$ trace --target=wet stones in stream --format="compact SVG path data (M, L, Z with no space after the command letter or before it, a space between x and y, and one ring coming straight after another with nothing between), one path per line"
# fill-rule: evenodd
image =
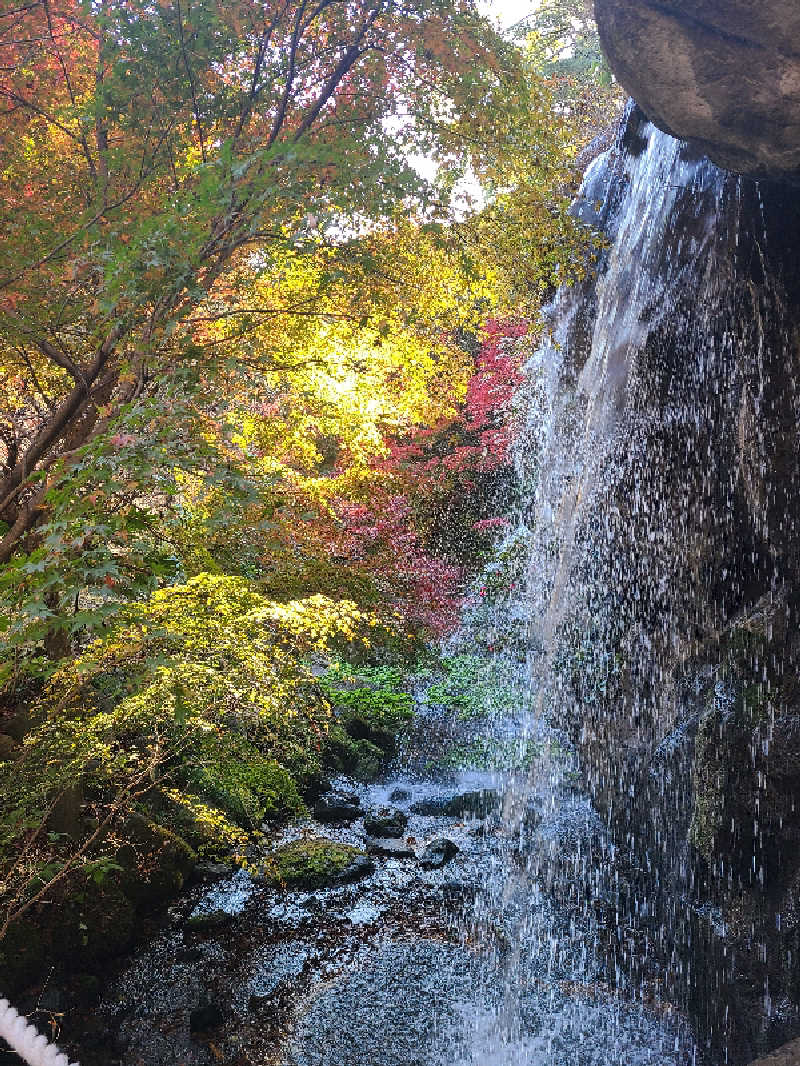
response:
M172 907L167 925L123 972L101 1007L106 1047L119 1046L121 1052L93 1058L76 1047L83 1066L205 1066L219 1062L247 1066L272 1062L279 1047L286 1047L287 1030L297 1026L287 1066L362 1063L409 1066L425 1063L439 1045L441 1021L452 1014L453 991L468 986L464 958L471 953L452 947L486 869L487 850L497 846L480 813L500 805L497 792L449 792L445 797L448 814L420 815L410 811L411 790L384 808L380 791L372 792L372 806L341 785L321 798L317 822L289 828L249 859L249 868L194 886L183 902ZM370 1010L389 1011L383 1035L372 1033L359 1060L356 1044L326 1049L301 1035L319 1022L332 1035L336 1009L344 1009L360 988L365 999L353 1014L353 1033L367 1029ZM417 978L435 962L423 995ZM411 997L402 991L406 977L412 980ZM406 1005L391 1006L395 994L406 998ZM422 799L430 789L426 784L416 794Z
M363 816L364 811L358 794L333 791L322 795L314 805L313 812L316 820L325 824L347 823L352 822Z
M364 830L367 837L367 851L372 854L402 858L413 857L415 853L413 838L403 839L410 818L403 811L396 809L382 808L369 814L364 818Z
M408 815L399 810L390 811L387 807L376 812L372 812L364 818L364 829L367 837L401 838L408 824Z
M428 843L418 857L423 869L438 869L442 867L457 855L460 849L453 841L447 838L442 837L435 839Z
M410 809L413 814L428 816L463 817L484 818L498 810L500 806L500 797L498 792L492 789L484 789L477 791L469 791L453 795L428 797L413 804Z

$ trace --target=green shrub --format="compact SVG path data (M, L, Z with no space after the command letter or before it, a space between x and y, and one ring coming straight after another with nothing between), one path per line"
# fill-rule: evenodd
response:
M226 742L215 744L204 760L190 763L185 774L187 789L222 810L237 825L246 829L256 829L264 822L283 822L304 813L305 808L294 781L286 768L261 754L254 746L239 738L225 738Z
M516 677L510 678L504 674L502 663L495 659L467 654L462 654L442 659L443 678L428 687L426 695L427 702L442 705L457 712L461 719L499 716L510 713L519 708L522 698Z
M359 668L356 672L345 664L335 664L322 679L322 686L333 707L339 727L353 742L367 742L385 757L395 753L399 739L407 729L413 717L414 704L412 696L402 689L407 682L403 673L395 668Z
M328 693L315 675L313 664L341 647L369 649L392 636L392 626L348 601L319 597L280 603L268 600L244 578L202 573L184 584L155 592L149 601L129 607L123 620L55 674L32 709L32 726L14 762L0 762L0 881L5 886L0 903L13 910L30 892L38 873L52 861L70 864L101 818L118 811L114 823L154 792L182 796L170 812L150 812L193 842L199 838L209 851L241 846L235 829L254 830L264 821L281 821L302 813L301 791L321 776L327 733L335 721ZM56 801L71 790L79 790L92 818L75 817L68 839L54 843L48 836L48 821ZM382 718L370 709L375 731L385 727L384 743L389 744L388 722L396 709ZM363 748L351 754L363 773L374 751Z

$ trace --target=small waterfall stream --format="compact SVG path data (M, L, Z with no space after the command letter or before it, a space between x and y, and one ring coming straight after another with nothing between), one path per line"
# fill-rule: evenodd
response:
M522 671L530 684L517 728L538 751L531 767L517 769L506 784L503 819L508 851L477 901L475 920L478 924L504 923L509 948L501 967L504 995L490 1011L470 1012L472 1039L459 1064L505 1066L604 1066L615 1062L681 1064L700 1061L687 1025L667 998L666 982L656 976L664 961L653 957L646 979L641 966L626 973L621 943L640 953L647 934L624 925L632 909L645 914L648 900L624 898L632 891L607 826L577 783L581 763L564 729L562 680L565 656L592 657L598 690L610 665L596 604L606 593L593 570L607 532L602 506L612 489L620 458L637 434L630 384L637 358L662 318L674 312L673 300L690 265L709 252L724 175L706 161L686 158L684 145L629 117L620 145L593 161L573 210L603 230L608 244L597 283L560 291L546 313L549 328L527 364L520 405L525 426L515 456L523 511L505 546L506 553L524 557L521 580L508 581L509 592L466 618L462 641L503 649L506 672ZM675 233L676 206L689 198L696 206L692 233Z
M550 812L525 844L525 876L504 876L498 911L520 899L506 984L504 1027L489 1024L474 1060L514 1064L644 1062L744 1063L795 1032L799 1016L790 986L797 946L791 929L775 934L795 906L794 758L776 755L775 736L794 736L783 701L795 691L797 649L793 637L797 520L786 505L796 495L800 470L794 444L800 402L793 368L798 286L787 255L798 214L790 193L730 176L652 126L631 106L614 148L591 164L573 211L604 232L607 243L596 281L560 291L548 311L550 329L530 362L522 397L526 426L517 450L527 577L497 610L492 644L503 646L502 628L516 625L530 683L530 731L555 730L536 772L513 780L505 805L505 832L523 839L532 798ZM538 1011L540 1029L525 1023L527 988L550 948L547 988L608 982L620 999L595 1013L581 996ZM673 1006L692 1015L701 1047L651 1014ZM569 795L570 750L589 796ZM542 889L556 908L543 925L533 900ZM582 820L581 836L559 835L568 819ZM512 1049L489 1054L504 1032Z

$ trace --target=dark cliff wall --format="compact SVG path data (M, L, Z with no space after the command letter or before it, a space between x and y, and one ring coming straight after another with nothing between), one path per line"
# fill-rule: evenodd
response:
M688 1000L712 1062L744 1063L800 1033L800 269L800 195L787 185L760 183L725 173L659 133L634 109L594 185L607 191L603 216L612 243L602 279L584 292L564 369L595 414L604 405L613 416L601 459L578 495L587 497L576 530L569 610L561 626L556 675L564 717L583 755L594 798L629 857L629 887L617 903L618 951L624 964ZM642 233L620 250L622 213L639 211ZM652 198L669 182L675 191L661 215L648 216L648 181ZM651 280L638 292L629 281L643 270ZM581 639L584 651L570 659L569 648ZM667 169L657 161L668 151L675 157ZM640 184L639 199L628 196L631 184ZM613 285L619 306L609 311Z

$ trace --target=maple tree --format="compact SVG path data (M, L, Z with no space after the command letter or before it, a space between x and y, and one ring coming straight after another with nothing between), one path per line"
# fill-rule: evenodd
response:
M537 67L552 85L554 102L568 120L571 128L571 140L576 150L585 147L618 119L626 96L614 77L602 51L591 0L543 0L518 27L520 32L527 35L530 49Z
M421 540L434 554L470 567L487 547L493 535L506 524L505 515L513 508L512 449L518 426L514 400L525 379L522 369L526 357L539 332L523 319L494 319L485 324L474 354L461 405L456 410L432 423L390 440L388 454L374 462L376 469L402 486L409 499Z
M575 264L576 229L565 212L563 138L548 95L518 48L502 40L465 0L394 2L182 2L36 0L0 16L0 94L6 103L0 162L7 193L2 212L6 265L0 279L0 590L16 634L42 641L50 658L67 652L66 634L176 574L175 556L160 529L182 505L176 471L203 478L230 494L260 492L272 474L245 461L231 412L270 405L276 379L295 368L325 366L348 346L362 354L349 365L364 398L376 384L364 369L386 352L384 406L406 411L399 422L436 421L430 396L458 395L464 362L453 339L458 329L475 328L493 304L531 302ZM317 415L272 429L273 449L285 456L301 442ZM453 203L453 185L468 172L482 183L485 198L465 213ZM414 153L425 153L440 166L436 178L426 179L408 163ZM321 376L297 373L294 390L314 395Z
M330 229L378 222L406 201L441 216L445 203L407 162L410 151L439 149L443 156L463 154L449 116L482 103L489 110L505 79L495 54L504 48L466 2L422 0L402 5L379 0L253 3L107 1L93 6L72 0L38 0L5 12L0 23L5 130L0 147L0 164L6 188L2 220L6 243L0 287L4 399L1 432L4 449L0 513L8 528L0 543L0 562L7 562L39 518L50 480L79 460L79 450L102 432L161 375L190 358L192 332L185 324L245 251L257 248L262 272L279 272L286 259L327 248L329 273L348 269ZM303 308L283 305L279 313L301 315Z

